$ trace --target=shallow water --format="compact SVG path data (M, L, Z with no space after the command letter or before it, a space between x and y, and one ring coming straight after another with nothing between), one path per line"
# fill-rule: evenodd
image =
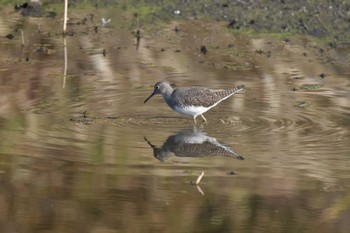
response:
M36 18L22 18L9 10L2 16L0 30L3 35L14 33L15 39L0 38L0 76L0 177L2 184L0 193L1 231L8 232L259 232L345 232L349 229L350 165L350 92L349 67L341 62L326 62L325 58L314 55L312 46L280 42L276 44L267 39L250 39L232 35L220 28L220 23L194 21L190 23L182 22L180 33L172 32L175 24L143 31L138 48L131 28L119 26L117 15L107 27L98 26L97 34L92 23L69 25L76 35L62 38L59 18L41 20L39 33ZM179 86L196 85L217 88L245 84L247 88L206 113L208 123L193 125L192 119L173 112L158 95L143 105L158 80L174 81ZM24 30L25 46L21 47L20 31L13 31L18 27ZM96 17L114 14L109 10L95 11ZM205 43L209 51L205 57L198 49ZM344 51L333 50L333 57L340 59ZM205 173L199 185L193 185L202 171ZM273 54L269 56L255 52L271 50ZM70 20L81 21L84 16L78 15ZM67 68L64 62L66 43ZM319 73L325 73L326 77L320 78ZM234 48L226 46L231 43L235 44ZM307 51L309 55L303 56L302 51Z

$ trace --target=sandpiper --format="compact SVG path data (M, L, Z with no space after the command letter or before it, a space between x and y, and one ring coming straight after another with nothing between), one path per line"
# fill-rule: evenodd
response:
M162 81L155 84L153 93L143 102L145 103L153 96L156 94L162 95L165 101L169 106L171 108L177 112L183 114L193 116L194 123L196 123L196 118L199 114L206 123L206 119L202 114L207 111L221 102L244 88L244 84L233 88L223 89L214 89L203 87L181 87L174 89L168 82Z

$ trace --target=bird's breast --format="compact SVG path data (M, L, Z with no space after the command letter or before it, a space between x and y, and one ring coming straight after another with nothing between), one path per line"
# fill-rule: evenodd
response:
M182 114L194 116L199 115L203 113L208 110L208 108L200 106L178 106L176 105L172 107L175 111Z

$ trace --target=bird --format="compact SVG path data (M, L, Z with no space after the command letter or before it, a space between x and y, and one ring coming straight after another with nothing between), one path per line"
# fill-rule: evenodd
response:
M207 122L206 118L202 114L214 107L224 100L228 98L237 92L242 90L246 86L240 85L232 88L218 89L214 89L206 87L199 87L195 86L185 87L179 87L173 90L173 85L165 81L160 81L154 85L154 89L150 96L143 102L145 103L156 94L162 95L165 101L171 109L179 113L192 116L195 124L196 124L196 117L200 115L203 118L204 122Z

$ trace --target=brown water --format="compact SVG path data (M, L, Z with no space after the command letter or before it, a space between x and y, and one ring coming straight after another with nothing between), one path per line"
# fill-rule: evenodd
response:
M181 29L178 34L173 31L175 23L142 31L139 47L129 28L120 26L118 20L131 20L114 17L110 25L102 28L97 20L98 30L96 34L93 22L69 25L69 29L77 34L63 39L60 35L62 22L58 19L23 18L7 9L0 19L0 34L14 33L15 39L0 38L0 178L2 183L0 193L0 232L348 232L350 211L350 69L347 62L350 50L329 50L325 56L319 56L317 47L310 40L289 42L269 39L248 39L242 36L229 34L220 23L193 21L178 23ZM143 105L154 84L160 80L175 81L179 86L196 85L214 87L229 87L245 83L246 89L205 114L208 123L201 122L194 128L192 119L173 112L158 95ZM25 46L21 48L20 31L13 31L17 27L23 29ZM71 22L80 22L86 15L71 16ZM109 11L99 11L96 18L114 14ZM198 49L204 44L209 52L205 57ZM193 184L203 170L204 176L198 186ZM235 152L245 159L243 160L231 155ZM67 66L65 67L65 43L66 47ZM323 79L318 75L322 73L327 74Z

